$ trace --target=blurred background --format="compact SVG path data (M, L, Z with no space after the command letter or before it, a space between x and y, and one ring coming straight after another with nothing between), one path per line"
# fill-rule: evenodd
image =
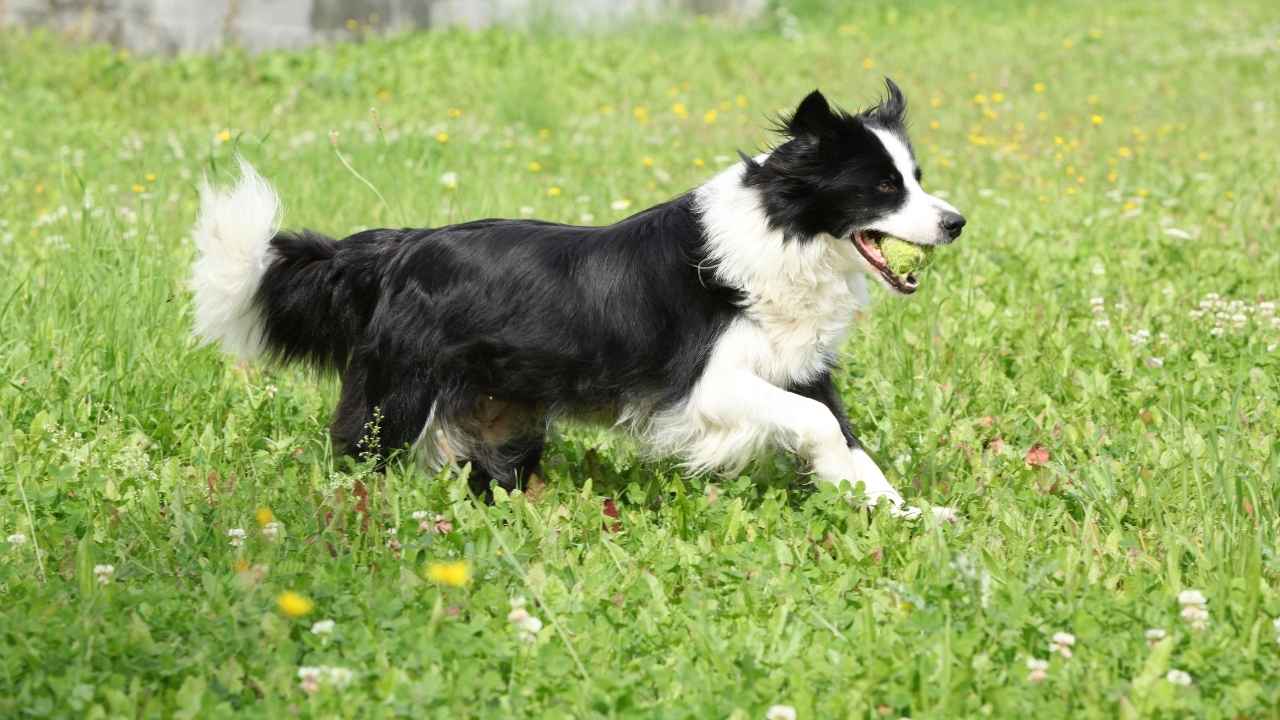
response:
M525 28L542 23L581 28L606 27L639 20L655 20L681 11L746 19L757 17L766 7L765 0L525 0L0 0L0 21L27 26L48 26L76 38L106 41L139 52L213 50L233 44L252 50L302 47L318 43L349 39L359 30L389 31L460 26L475 29L497 25Z

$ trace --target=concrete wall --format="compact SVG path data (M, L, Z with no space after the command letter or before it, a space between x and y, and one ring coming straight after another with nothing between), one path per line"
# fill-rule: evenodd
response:
M351 20L359 24L354 32L402 30L412 28L459 26L478 28L496 24L522 26L542 21L578 28L607 26L675 12L690 12L752 17L763 11L767 0L0 0L0 23L52 27L73 37L105 41L140 52L208 51L232 42L252 50L300 46L352 37Z

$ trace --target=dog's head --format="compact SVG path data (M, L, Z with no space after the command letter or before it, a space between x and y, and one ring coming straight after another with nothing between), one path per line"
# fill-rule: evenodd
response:
M770 224L796 242L846 242L855 245L864 270L895 292L909 295L918 287L915 276L899 277L888 269L878 243L888 235L919 245L948 244L958 237L966 221L955 208L943 200L925 192L905 126L906 100L897 85L886 77L887 95L878 105L853 115L832 107L818 90L808 94L791 115L782 119L779 129L787 139L761 161L748 160L744 183L759 189Z

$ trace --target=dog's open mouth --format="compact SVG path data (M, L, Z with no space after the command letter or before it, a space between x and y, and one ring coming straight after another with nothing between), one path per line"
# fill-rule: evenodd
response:
M860 253L880 274L892 288L903 294L912 294L918 289L918 281L914 273L909 273L904 276L899 276L889 268L880 248L881 241L888 236L883 233L872 230L860 230L854 232L851 237L852 242Z

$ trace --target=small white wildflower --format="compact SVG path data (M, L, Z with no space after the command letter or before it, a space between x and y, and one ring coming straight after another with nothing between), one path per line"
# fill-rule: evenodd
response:
M1147 359L1146 363L1149 368L1155 369L1162 368L1164 364L1163 358L1159 357L1152 356Z
M1181 229L1173 227L1169 227L1164 230L1164 233L1168 236L1183 240L1188 240L1192 239L1191 233Z
M350 669L330 666L304 666L299 668L298 673L301 689L308 694L313 694L324 686L328 686L340 689L349 684L354 677L354 673Z
M278 538L283 528L282 523L273 520L264 525L261 530L262 536L268 540L273 541Z
M794 707L786 705L777 704L769 707L766 712L765 716L766 720L796 720L797 715Z
M616 211L622 211L628 209L631 205L631 201L627 199L618 199L611 202L610 207Z
M595 218L594 214L589 212L585 212L580 214L579 218L579 222L586 224L594 222Z
M1095 263L1092 269L1092 273L1096 276L1102 276L1106 274L1106 270L1104 265L1100 263Z
M321 668L308 666L304 666L299 668L297 675L300 681L300 687L306 694L313 694L319 690L321 675Z
M1095 320L1095 325L1099 328L1105 329L1110 327L1110 320L1104 317Z
M1199 319L1204 316L1205 312L1202 310L1194 309L1188 312L1190 318L1194 320Z
M1049 653L1057 652L1065 658L1071 658L1073 653L1071 648L1075 645L1076 639L1074 635L1066 632L1059 632L1054 634L1049 645Z
M542 621L528 612L525 607L525 600L522 596L511 599L512 609L507 616L508 622L517 629L520 639L526 642L533 642L543 626Z
M326 619L315 622L312 626L310 631L314 634L320 636L330 635L333 631L336 625L335 621L330 619Z
M439 179L441 185L449 189L456 189L458 186L459 175L455 172L449 171L442 174Z
M1090 304L1095 307L1102 306L1105 304L1105 298L1101 296L1095 296L1090 299Z
M1140 345L1147 343L1150 338L1150 332L1145 329L1141 329L1130 335L1131 344Z
M1177 597L1178 603L1184 606L1191 605L1204 606L1207 602L1206 597L1198 589L1188 589L1180 592Z
M26 544L28 540L27 536L23 533L19 532L15 532L7 537L7 542L12 545L19 546Z
M1153 646L1162 640L1167 636L1167 632L1161 628L1151 628L1145 631L1145 638L1149 645Z
M94 567L93 572L99 584L104 585L110 583L114 575L115 569L113 565L109 564L99 564Z
M1214 337L1218 337L1224 334L1225 330L1221 326L1216 326L1210 330L1210 335Z
M1271 316L1275 314L1276 308L1276 303L1271 301L1263 301L1258 304L1256 309L1259 314L1265 316Z
M1207 626L1209 618L1209 614L1208 610L1201 606L1193 605L1185 605L1180 614L1184 621L1188 622L1193 629L1198 630L1204 630Z
M1186 672L1176 669L1170 669L1166 675L1166 680L1172 684L1182 686L1189 686L1192 682L1191 676Z
M243 545L246 534L245 530L241 528L234 528L227 530L226 534L232 547L239 547Z
M1047 679L1049 663L1047 660L1040 659L1032 657L1027 659L1026 664L1029 670L1027 681L1033 683L1040 683Z
M412 519L419 522L427 518L432 514L428 511L424 510L416 510L411 515Z
M533 215L535 211L533 207L529 206L521 206L519 210L520 215L524 217L529 217Z

